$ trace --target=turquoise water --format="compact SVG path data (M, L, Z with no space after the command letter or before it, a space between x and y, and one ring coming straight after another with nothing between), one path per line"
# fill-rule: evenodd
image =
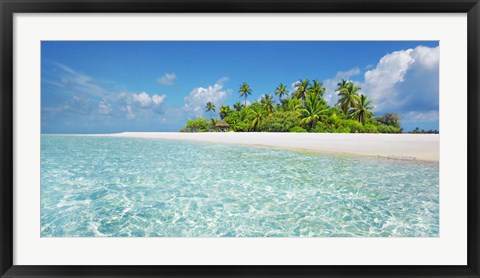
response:
M439 237L439 164L344 155L324 155L293 151L243 146L147 139L42 135L41 155L41 237L281 237Z

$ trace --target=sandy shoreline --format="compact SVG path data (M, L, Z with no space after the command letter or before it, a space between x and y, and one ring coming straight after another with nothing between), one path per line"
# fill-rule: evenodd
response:
M230 132L222 133L190 133L168 132L123 132L125 133L107 134L91 134L86 136L118 137L164 139L196 141L214 143L224 143L263 146L319 152L338 153L373 156L378 156L401 159L411 159L434 162L439 162L439 134L339 134L317 133L233 133Z

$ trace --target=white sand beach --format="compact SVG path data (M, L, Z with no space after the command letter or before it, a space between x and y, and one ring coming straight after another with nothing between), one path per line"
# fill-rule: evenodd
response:
M89 135L92 136L103 136L160 139L185 140L215 143L240 144L247 145L264 146L278 148L292 149L328 153L339 153L360 155L377 156L400 159L411 159L434 162L439 162L439 134L340 134L318 133L256 133L252 132L244 133L225 132L191 133L169 132L125 132L123 133Z

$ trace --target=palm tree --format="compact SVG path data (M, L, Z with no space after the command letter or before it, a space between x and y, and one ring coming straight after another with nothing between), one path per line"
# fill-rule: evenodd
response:
M324 92L325 92L325 88L324 88L322 83L317 80L315 80L314 79L313 84L309 89L308 92L311 92L317 94L317 96L318 96L322 97Z
M310 85L310 81L307 79L302 79L304 80L300 80L295 84L296 92L296 97L300 99L305 99L305 96L308 89Z
M222 105L219 111L219 115L222 120L230 113L230 107L227 105Z
M284 99L280 102L282 102L282 108L285 112L289 112L289 111L293 112L297 111L301 109L301 102L299 99L295 98L286 98L288 99Z
M336 91L339 91L339 98L338 102L341 108L346 115L349 109L350 108L354 108L359 100L358 92L361 88L357 86L355 86L352 82L348 82L345 87L343 87Z
M261 103L268 115L270 115L273 111L274 104L273 100L273 96L268 94L266 94L262 97L261 102Z
M244 106L247 106L247 96L251 94L252 92L251 88L249 86L246 82L243 82L239 89L239 91L240 97L244 97L245 98L245 102Z
M327 109L322 103L320 98L318 98L318 95L314 93L309 93L306 97L304 104L304 108L300 110L300 114L302 119L301 122L309 125L310 130L315 126L316 122L325 116Z
M207 102L206 105L206 112L212 111L215 112L215 105L211 102ZM211 114L211 118L213 118L212 116L212 112L209 114Z
M283 96L288 95L288 93L289 93L287 88L286 87L283 83L280 83L278 87L276 88L275 93L277 95L278 95L280 100L281 100Z
M349 83L346 79L342 79L339 83L337 83L338 88L334 91L340 91L342 88L346 88L348 83Z
M242 102L237 101L239 102L236 102L233 106L236 111L241 111L241 110L243 106L241 103Z
M255 131L259 131L259 129L263 120L263 116L264 117L262 109L258 109L260 108L257 106L253 109L250 109L249 112L253 119L250 126L251 130Z
M353 118L357 119L360 123L364 124L366 119L370 118L373 114L371 110L375 107L369 105L373 102L371 100L367 100L367 96L366 96L362 94L359 99L356 105L356 107L351 110L350 114Z
M215 118L211 118L211 129L209 130L215 130L215 127L218 122L219 121Z

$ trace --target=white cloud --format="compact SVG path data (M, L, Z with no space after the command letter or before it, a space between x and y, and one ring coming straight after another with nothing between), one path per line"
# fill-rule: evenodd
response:
M415 48L397 51L384 55L375 66L369 65L364 75L364 82L354 81L356 85L361 87L360 93L366 94L373 101L374 110L378 116L387 112L400 113L402 123L427 122L434 122L438 120L439 78L439 47L433 47L419 46ZM342 78L350 81L353 76L360 74L360 68L354 68L347 71L338 72L335 77L322 81L326 89L324 97L331 106L339 100L335 89Z
M174 72L172 73L166 73L161 77L158 78L157 81L159 83L162 85L173 85L175 80L177 77L175 73Z
M220 107L223 103L226 97L230 94L230 90L223 89L224 82L228 79L224 78L221 78L213 85L206 87L198 87L193 89L184 99L184 111L195 117L199 117L203 115L205 106L207 102L212 102L216 107Z
M157 94L150 96L147 92L143 92L139 94L133 94L132 97L133 102L137 103L142 107L158 106L159 105L165 100L166 96L167 95L155 95Z
M59 71L55 76L60 81L46 79L45 82L60 87L62 91L77 94L79 93L101 98L105 98L109 97L111 93L102 86L99 81L94 79L91 77L73 69L65 65L59 63L53 62L53 63Z
M439 79L438 75L439 67L439 47L432 48L423 46L415 47L417 48L392 52L382 57L376 67L370 70L365 73L365 80L362 86L363 91L375 101L375 110L380 111L414 111L418 110L427 111L438 109L438 93Z
M122 112L123 110L126 114L126 118L130 120L133 119L135 119L136 116L131 106L127 105L127 106L122 107Z
M152 99L152 103L155 105L159 105L160 104L165 100L166 96L167 95L154 95L150 98Z
M46 107L42 108L42 112L53 113L61 113L81 115L91 115L94 111L94 107L91 103L89 99L82 97L77 96L73 96L73 98L69 100L63 102L56 106L52 107Z
M439 120L439 111L435 110L433 111L422 112L414 111L410 111L404 114L401 120L406 123L427 122L434 122Z
M98 112L101 114L107 115L111 113L112 111L111 105L101 100L98 106Z

